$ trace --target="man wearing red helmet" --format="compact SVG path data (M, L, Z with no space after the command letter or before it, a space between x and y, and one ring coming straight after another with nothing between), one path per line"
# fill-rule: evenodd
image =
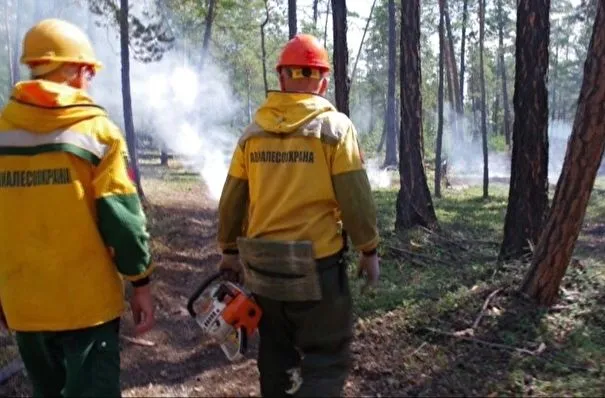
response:
M218 242L223 254L219 269L233 271L253 294L264 312L259 325L260 337L258 363L262 396L339 396L350 366L349 346L352 336L352 306L344 258L346 243L342 229L346 229L355 248L361 252L358 273L367 275L367 286L376 284L379 273L379 264L376 249L379 240L375 207L357 141L357 132L350 119L339 111L324 97L327 90L330 65L327 52L314 36L300 34L291 39L284 47L277 65L281 91L271 91L240 139L234 153L219 205Z

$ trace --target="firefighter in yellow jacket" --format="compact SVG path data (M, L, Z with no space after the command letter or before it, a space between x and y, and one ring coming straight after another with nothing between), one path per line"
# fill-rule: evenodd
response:
M379 240L374 202L358 145L356 129L348 117L338 111L324 96L327 90L330 65L327 52L313 36L301 34L291 39L283 49L277 67L281 91L272 91L255 115L254 122L246 128L235 150L219 204L218 241L223 254L219 268L243 279L263 310L259 327L260 337L258 364L262 396L336 396L340 394L350 366L349 346L352 334L352 308L345 263L343 259L346 241L343 237L343 226L357 250L361 252L358 271L365 274L369 284L375 284L380 270L376 250Z
M57 19L47 19L33 26L24 37L21 61L29 67L32 78L16 84L0 118L0 212L3 216L0 237L0 314L9 328L15 331L18 347L36 396L120 396L119 321L124 308L123 277L134 284L134 292L131 304L138 334L148 331L155 322L149 279L152 268L145 217L135 188L127 173L125 142L119 130L110 120L105 110L95 104L85 91L89 81L101 67L85 34L74 25Z

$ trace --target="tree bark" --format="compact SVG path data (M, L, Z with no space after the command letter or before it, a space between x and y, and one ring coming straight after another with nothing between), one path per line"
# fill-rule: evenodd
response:
M202 55L201 64L203 65L208 54L208 51L211 35L214 18L216 4L216 0L208 0L208 11L206 15L205 22L205 28L203 40L202 51Z
M21 23L22 13L17 10L16 15L16 19L14 36L12 42L13 49L12 54L12 75L14 83L20 81L20 71L19 67L20 61L19 57L21 44ZM6 45L10 45L9 41Z
M387 130L387 122L386 124L387 119L386 114L386 109L385 112L385 118L384 116L383 121L381 137L379 144L377 148L377 152L380 153L382 150L384 146L386 140Z
M506 66L504 60L504 46L503 42L504 34L503 32L504 26L502 6L502 0L498 0L497 6L498 14L499 47L499 61L502 85L502 92L504 115L504 132L506 145L510 147L510 140L511 136L510 131L511 126L510 121L510 114L508 93L507 84Z
M584 67L584 76L573 127L564 162L561 177L558 181L552 207L534 254L531 267L522 286L522 291L542 305L551 306L557 298L560 284L570 261L579 235L596 176L605 148L605 136L603 129L605 122L605 114L602 108L605 101L605 87L602 83L605 79L605 0L600 0Z
M6 35L7 59L8 68L7 69L9 73L9 81L11 88L9 92L12 90L12 87L15 83L15 79L13 73L13 52L11 34L10 22L9 20L11 11L9 5L8 0L5 0L4 18Z
M268 81L267 77L266 58L265 32L265 27L269 20L269 15L268 0L264 0L265 9L266 15L265 20L261 24L260 28L261 34L261 45L262 59L263 79L265 91L266 96L268 92Z
M461 35L460 70L460 102L464 110L464 100L465 68L465 56L466 32L468 16L468 0L463 0L462 30Z
M420 225L431 229L437 227L437 220L428 186L424 167L422 141L422 106L421 83L420 46L420 0L401 0L401 33L400 41L401 45L400 64L401 122L399 146L400 150L399 163L400 187L396 204L396 216L395 229L404 230Z
M163 166L168 166L169 157L168 155L168 151L166 147L165 143L162 142L161 144L160 159L160 164Z
M249 125L252 121L252 110L251 91L252 91L250 75L251 71L249 66L246 66L246 71L245 69L246 76L247 100L247 112L248 123Z
M319 0L313 0L313 26L315 30L317 30L318 12L318 6Z
M347 11L346 0L331 0L332 4L333 25L334 49L333 57L334 61L335 97L337 110L349 116L349 95L350 81L347 74L348 68L347 26Z
M550 110L552 120L555 120L556 116L557 106L557 95L558 73L558 57L559 47L555 44L555 51L553 65L553 75L552 86L551 84L552 89L551 112Z
M325 20L324 33L324 47L327 47L327 43L328 23L329 19L331 4L331 0L328 0L327 3L326 16Z
M491 124L492 122L492 135L496 136L501 133L500 132L499 124L500 102L499 104L500 97L496 94L492 107L492 113L491 115L492 119Z
M458 127L458 119L456 115L458 107L458 99L456 96L457 76L454 72L455 67L451 64L454 58L451 54L452 50L449 45L445 46L445 30L438 34L444 37L439 37L440 43L443 39L444 45L443 49L444 53L445 71L448 84L449 113L449 122L453 136L458 140L460 131ZM445 15L447 11L447 4L445 0L439 0L439 13Z
M129 0L120 0L120 32L121 54L121 62L122 66L121 71L122 86L123 106L126 139L130 160L130 166L134 173L137 190L141 198L144 199L144 193L142 188L139 170L138 159L136 148L136 138L134 128L131 99L130 78L130 72L129 33L129 24L128 20L129 8Z
M371 133L375 132L374 131L375 123L375 111L374 107L375 103L375 94L374 90L371 90L370 95L370 108L369 113L370 111L369 118L369 127L368 131Z
M548 206L548 106L547 85L549 33L550 29L549 24L550 0L520 0L517 10L516 68L514 100L514 118L511 172L508 204L504 230L504 237L499 256L500 260L507 260L519 258L529 253L531 245L535 245L539 237Z
M387 120L387 129L385 159L383 166L384 167L397 165L397 157L396 121L395 100L396 68L396 37L395 0L388 0L388 76L387 99L387 110L386 114Z
M439 34L439 56L438 79L438 121L436 142L435 155L436 153L435 162L434 187L435 197L440 198L441 196L441 174L442 152L443 124L443 97L444 93L443 86L444 62L444 52L445 48L444 37L444 13L442 7L440 10L439 28L438 26Z
M452 104L455 108L457 114L461 115L463 111L462 106L460 99L460 88L458 78L457 64L456 64L452 30L451 25L448 5L447 0L443 0L443 9L445 20L445 25L447 33L448 44L448 54L450 58L450 72L452 76L451 79L453 85L452 89L454 94L454 103Z
M297 33L297 17L296 0L288 0L288 18L289 34L289 38L290 38L294 37Z
M484 164L483 171L483 198L489 198L489 180L488 157L487 132L486 98L484 70L484 52L485 8L485 0L479 0L479 4L480 44L479 54L480 60L480 79L481 101L481 129L483 153L483 160Z

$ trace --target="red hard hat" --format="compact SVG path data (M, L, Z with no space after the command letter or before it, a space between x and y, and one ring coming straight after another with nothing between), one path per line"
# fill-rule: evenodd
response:
M298 34L288 41L282 50L276 68L278 72L281 67L287 66L310 67L329 71L331 67L327 50L321 44L315 36L308 34Z

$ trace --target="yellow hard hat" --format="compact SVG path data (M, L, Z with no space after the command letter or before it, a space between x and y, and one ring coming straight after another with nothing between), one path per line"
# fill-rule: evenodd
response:
M63 20L57 19L46 19L39 22L35 25L25 34L22 45L22 50L21 63L31 66L42 63L72 63L88 65L94 68L95 73L103 66L97 59L91 44L85 33L79 28L73 24Z

